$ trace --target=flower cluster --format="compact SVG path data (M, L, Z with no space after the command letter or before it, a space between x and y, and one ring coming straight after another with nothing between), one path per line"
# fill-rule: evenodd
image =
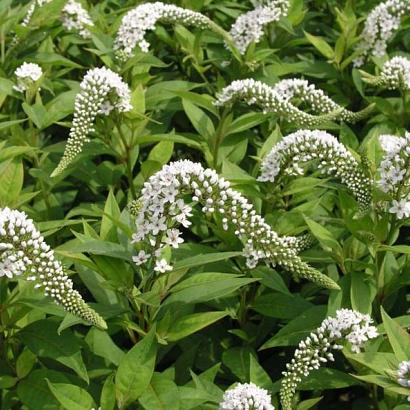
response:
M355 66L362 66L369 56L382 57L386 52L387 44L393 36L400 26L401 18L407 14L410 10L410 4L408 0L388 0L374 8L369 14L366 20L364 28L361 34L361 40L358 45L357 48L359 54L354 61Z
M300 167L312 161L317 161L316 167L324 174L337 177L351 191L357 200L361 211L365 211L369 209L371 202L371 191L372 181L362 168L358 162L343 144L339 143L336 138L324 131L316 130L300 130L283 138L271 151L265 158L262 163L260 181L266 181L275 182L283 175L303 175L304 169Z
M272 112L285 118L290 122L295 122L302 126L314 127L319 125L325 121L338 118L352 122L358 121L367 115L373 107L371 106L357 113L354 113L341 107L324 94L322 90L316 89L314 85L304 80L294 79L283 80L272 87L262 82L251 79L236 80L222 90L217 96L216 105L223 105L228 104L235 100L240 99L244 100L248 105L255 104L260 106L264 112ZM309 105L312 110L318 112L320 115L315 115L302 111L295 104L295 100Z
M398 378L398 382L401 386L410 388L410 361L402 361L399 365L397 373Z
M259 387L252 383L243 383L245 384L238 383L235 388L226 391L223 396L223 400L219 406L219 410L274 410L274 407L271 403L271 397L266 390Z
M64 154L57 167L53 172L51 176L56 176L62 172L81 151L84 144L87 140L87 135L93 131L93 124L95 119L98 114L109 115L110 112L115 109L119 112L126 112L132 109L130 101L131 97L130 90L127 84L123 82L120 76L106 67L90 69L84 77L80 85L81 91L75 98L74 117Z
M78 32L80 36L85 39L90 38L91 34L87 28L94 25L87 11L83 8L81 4L74 0L69 0L66 4L62 10L61 20L63 25L66 30Z
M43 5L52 1L53 0L35 0L29 7L27 11L26 15L23 20L21 24L22 26L27 27L29 24L34 13L36 8L38 7L42 7Z
M315 330L304 340L300 342L291 362L287 364L287 370L283 373L284 377L281 384L280 395L282 406L284 410L292 410L292 403L298 384L302 381L302 377L307 377L312 370L317 369L323 364L329 361L334 361L332 350L339 350L343 348L342 344L344 340L351 344L352 351L358 353L367 341L378 336L377 328L371 324L372 320L369 315L364 314L348 309L341 309L336 312L336 317L329 317L324 320L320 326Z
M239 16L232 26L230 32L234 43L241 54L244 54L251 43L258 43L264 34L264 29L267 24L279 21L283 17L287 15L289 7L288 0L271 0L262 4L258 4L255 9Z
M380 75L375 77L366 75L363 79L367 82L379 86L386 87L389 89L410 90L410 60L407 58L398 56L391 59L384 64Z
M114 41L114 47L119 58L123 60L129 58L132 54L134 49L137 45L144 52L148 52L149 44L145 38L147 31L155 29L155 25L159 21L166 23L178 23L190 26L195 26L201 29L214 28L210 19L200 13L196 12L173 5L167 4L160 2L153 2L140 5L128 12L123 18L121 24Z
M252 204L239 193L231 188L229 182L219 177L215 171L210 169L204 169L201 164L185 160L181 160L165 166L145 183L139 203L137 221L137 231L132 239L136 243L143 241L154 248L155 256L159 257L162 247L169 245L176 247L183 241L178 230L174 229L176 225L190 226L189 218L192 214L192 206L184 201L185 195L191 195L193 203L200 203L202 207L202 212L215 215L226 231L231 223L235 228L235 234L245 243L244 252L249 268L255 267L259 260L264 260L274 265L278 265L297 276L308 279L328 288L338 288L337 284L327 276L322 274L302 261L297 253L303 243L288 237L280 237L253 208Z
M29 89L35 82L39 80L42 75L42 70L40 66L34 63L29 63L25 62L15 70L15 74L17 78L17 85L12 86L16 91L23 92Z
M378 171L380 179L379 184L381 189L392 197L392 205L389 209L390 213L396 214L397 218L401 219L410 217L410 173L409 169L410 165L410 133L406 132L405 137L397 137L390 135L384 135L380 136L380 140L381 146L384 151L384 155L379 167Z
M33 282L35 288L42 290L46 296L51 296L55 302L71 313L102 329L106 328L105 321L93 310L86 304L79 293L73 289L73 283L66 275L60 262L55 259L54 251L45 243L44 239L34 225L32 220L27 218L25 213L3 207L0 211L0 277L4 276L12 278L24 275L27 280Z

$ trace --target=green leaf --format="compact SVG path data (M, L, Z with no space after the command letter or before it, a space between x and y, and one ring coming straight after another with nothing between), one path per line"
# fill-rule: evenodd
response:
M115 393L114 375L113 374L108 377L107 378L104 383L101 394L100 404L101 406L101 410L114 410L116 402Z
M179 283L171 289L171 296L166 299L165 305L171 303L177 302L190 303L198 303L208 301L214 299L223 297L232 293L241 287L258 280L253 278L244 278L237 275L226 273L216 273L207 272L203 273L197 273Z
M298 388L300 390L317 390L334 389L345 388L351 386L360 384L354 377L341 371L336 369L326 368L320 368L311 372L307 378L303 379Z
M98 356L105 358L109 361L118 366L124 356L124 352L115 344L107 332L102 331L94 327L91 328L86 337L85 340L89 347L92 352Z
M152 149L148 157L149 162L150 161L154 161L159 163L162 165L167 164L170 159L173 153L174 143L173 141L161 141Z
M51 391L60 404L67 410L90 410L96 407L94 402L92 398L87 391L78 386L69 384L61 383L51 383L48 379L47 381L48 385Z
M119 220L121 216L121 212L118 205L112 190L110 190L105 205L104 210L104 214L101 221L100 234L101 239L106 240L114 240L116 236L114 230L116 225L114 224L113 220Z
M207 140L211 140L215 132L215 128L210 118L206 115L204 111L199 108L191 102L183 98L182 102L184 110L190 121L195 129L201 136Z
M115 377L116 397L120 408L125 408L127 404L133 402L139 398L149 386L154 371L157 349L157 344L154 326L147 335L134 346L122 359L119 366Z
M34 353L40 357L45 357L53 359L61 363L75 371L80 377L88 383L88 374L82 358L78 340L70 330L65 330L59 336L57 332L59 325L51 320L39 320L25 327L18 333L21 341L25 345Z
M355 310L362 313L370 314L372 310L372 293L371 289L367 275L361 272L351 272L351 285L350 292L352 307Z
M17 201L23 186L24 174L23 164L21 160L13 159L1 164L0 165L0 203L2 207L6 206L13 207Z
M179 340L196 332L204 328L228 315L228 312L224 312L216 311L217 312L212 312L196 313L188 315L178 319L173 323L172 327L164 337L167 341L173 342Z
M0 130L3 130L13 126L14 125L22 123L28 120L26 119L22 119L20 120L13 120L0 122Z
M399 361L405 361L410 360L410 335L403 329L392 319L388 315L382 307L381 311L383 322L389 341L396 356Z
M324 56L328 59L331 60L335 58L335 56L334 52L332 48L322 37L314 36L306 32L304 32L304 33L306 37L313 46Z
M396 382L393 382L389 377L382 375L376 375L370 374L372 375L354 375L354 377L367 383L371 383L381 387L394 393L404 395L409 395L410 389L403 387Z
M265 370L259 363L257 359L254 355L250 354L249 361L249 381L254 383L258 386L266 389L270 389L272 385L272 382L268 374Z
M216 253L199 254L185 259L177 261L174 265L174 270L178 270L187 269L208 264L211 263L225 260L242 255L242 252L218 252Z
M179 410L181 407L179 392L177 385L165 375L160 373L154 373L154 374L148 387L138 400L145 410Z
M319 397L317 398L316 398L305 400L297 404L296 410L308 410L310 409L318 403L324 397Z
M250 375L249 371L250 367L250 361L253 353L251 347L234 347L224 351L222 355L222 361L223 365L227 367L241 382L245 382L249 380Z

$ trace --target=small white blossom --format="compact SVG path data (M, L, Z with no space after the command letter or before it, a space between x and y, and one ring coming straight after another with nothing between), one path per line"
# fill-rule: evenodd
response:
M392 200L392 205L389 209L390 214L391 213L396 214L397 218L399 219L408 218L410 215L410 201L409 201L405 199L402 199L398 201L396 200Z
M57 167L53 172L51 176L55 176L61 173L81 151L83 146L88 141L87 136L93 129L93 124L95 119L98 114L108 115L114 109L120 112L126 112L132 109L130 89L118 74L105 67L89 69L84 77L80 85L81 91L75 98L74 117L64 154Z
M318 163L316 166L323 174L338 177L352 192L358 201L360 209L364 211L368 209L371 203L371 190L372 182L368 176L364 173L356 159L352 155L343 144L339 143L337 139L325 131L315 130L300 130L285 137L278 143L264 159L262 163L260 181L267 181L274 182L281 175L303 175L304 171L302 166L314 160Z
M271 397L267 391L259 387L253 383L245 383L243 384L239 383L233 388L226 391L223 396L223 400L219 406L219 410L274 410L274 407L271 402Z
M355 122L367 116L372 108L372 105L357 113L355 113L343 108L334 102L320 90L315 88L314 84L309 84L308 81L299 79L286 79L279 82L272 87L259 81L251 79L237 80L226 87L217 95L217 99L215 105L220 106L229 104L236 100L243 100L249 105L255 104L261 107L265 113L272 112L285 118L290 122L295 122L300 125L310 127L319 125L325 121L333 119L338 119L351 122ZM319 115L314 115L301 110L297 107L296 103L304 103L311 107L312 111L316 112Z
M178 229L168 229L166 235L167 233L167 236L164 242L174 248L178 248L180 244L184 242L183 238L180 237L181 233Z
M29 281L33 282L34 288L42 290L46 296L50 296L58 304L71 313L101 328L106 328L105 321L85 303L78 291L73 289L73 282L68 277L59 261L55 257L54 252L46 243L40 233L34 225L32 220L27 218L25 213L3 207L0 211L0 277L4 276L11 278L18 276L23 276Z
M410 387L410 361L402 361L399 365L397 373L398 378L398 382L401 386L406 387Z
M114 48L119 58L124 60L130 57L137 45L144 52L148 52L149 44L145 38L147 31L154 30L157 22L160 21L166 23L178 23L190 26L195 26L201 29L212 28L212 22L205 16L200 13L173 5L160 2L153 2L139 5L127 13L123 18L121 24L114 41Z
M39 80L42 75L42 70L40 66L34 63L29 63L25 62L15 70L15 74L17 78L17 84L13 87L16 91L23 92L30 88L35 82Z
M138 255L132 257L133 260L136 265L139 266L147 262L149 259L151 255L146 253L144 250L140 250L142 251L139 251Z
M26 27L28 26L37 7L42 7L44 4L49 3L53 0L34 0L30 5L27 11L26 15L23 20L21 24L22 26Z
M291 362L287 364L287 370L283 373L284 377L281 384L280 395L282 406L284 410L289 410L293 409L293 398L296 392L297 387L302 380L302 377L307 377L312 370L318 369L321 365L334 360L332 350L338 350L344 347L340 344L347 340L351 345L352 351L358 353L367 341L378 336L377 328L372 325L372 320L369 315L360 313L349 309L341 309L336 312L336 317L327 317L318 328L311 333L306 339L300 342Z
M154 269L154 271L161 273L164 273L172 270L172 266L169 265L165 259L160 259L162 260L157 260Z
M355 66L362 66L369 56L382 57L386 52L387 44L398 29L400 25L402 17L409 13L410 9L410 4L408 0L388 0L375 7L369 14L366 20L364 28L361 34L361 40L357 47L359 54L354 61Z
M265 26L271 23L279 21L283 17L287 15L289 7L289 0L271 0L266 2L257 4L254 10L250 11L239 16L232 26L230 32L234 43L241 54L244 54L251 43L258 43L263 36Z
M85 39L90 38L91 34L88 28L89 27L94 25L87 11L83 7L80 3L74 0L69 0L66 4L62 10L61 20L63 25L66 30L78 32L79 35Z

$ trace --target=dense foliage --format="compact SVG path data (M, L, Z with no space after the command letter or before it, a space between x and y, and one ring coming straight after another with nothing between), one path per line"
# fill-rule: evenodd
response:
M171 2L44 0L0 0L0 409L137 410L233 409L410 409L410 286L410 65L410 1L318 0L176 0Z

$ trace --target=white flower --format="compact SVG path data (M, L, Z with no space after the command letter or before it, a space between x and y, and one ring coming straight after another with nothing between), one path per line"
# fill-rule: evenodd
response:
M74 117L64 154L57 167L53 172L51 176L55 176L61 173L81 151L89 133L93 130L93 124L96 117L99 113L107 115L114 109L120 112L126 112L132 109L131 100L131 93L127 84L123 82L120 76L116 73L105 67L89 69L84 77L80 85L81 91L75 98Z
M85 39L90 38L91 34L87 28L94 25L87 11L83 8L81 4L74 0L69 0L66 4L62 10L61 20L63 25L66 30L71 31L75 31L79 33L79 35Z
M164 242L174 248L178 248L180 244L184 242L183 238L180 237L181 233L178 229L168 229L166 233L167 233L167 236Z
M28 9L26 15L23 20L21 24L21 25L25 27L29 25L30 22L36 8L38 7L42 7L44 4L49 3L53 0L34 0Z
M359 54L354 61L355 66L361 66L369 56L382 57L386 52L387 44L399 28L402 17L409 13L410 9L410 4L408 0L389 0L380 4L370 12L366 20L364 28L361 34L361 40L357 47Z
M133 239L144 241L150 246L165 243L175 246L183 240L179 236L179 231L172 230L177 224L190 225L188 218L192 215L190 206L185 204L183 199L189 194L194 202L201 204L203 213L215 214L220 217L223 229L227 229L230 223L235 229L235 234L246 244L245 251L253 259L266 260L273 264L277 264L301 277L306 278L326 287L337 288L336 284L329 278L307 265L298 257L297 253L303 244L294 238L280 238L277 234L253 208L252 204L238 192L230 188L230 183L222 178L212 169L204 169L201 164L185 160L181 160L165 166L145 182L142 191L142 195L138 202L138 214L136 220L137 232ZM167 195L171 188L175 198L173 202L169 202Z
M379 141L382 148L385 153L396 152L397 152L403 147L405 143L405 139L403 138L391 135L382 135L379 137Z
M138 254L138 255L132 257L132 259L137 266L139 266L147 262L151 255L146 253L144 250L140 250Z
M219 406L219 410L274 410L274 407L271 403L271 397L266 390L259 387L252 383L245 383L243 384L239 383L233 388L226 391L223 396L223 400Z
M293 400L297 387L302 380L302 377L307 377L313 369L317 369L323 364L329 361L334 361L332 350L338 350L344 348L341 344L345 340L351 344L352 351L359 352L365 343L369 340L378 336L377 328L371 324L372 320L369 315L364 314L348 309L341 309L336 312L336 317L327 317L318 328L311 333L306 339L300 342L291 362L287 364L287 370L283 373L284 377L281 384L280 395L282 406L284 410L291 410Z
M371 188L372 182L368 176L362 171L360 165L350 152L334 137L325 131L315 130L300 130L285 137L278 143L264 159L261 166L261 172L260 181L266 181L275 182L280 175L303 175L303 170L302 166L316 159L316 166L325 176L334 176L340 179L342 183L350 189L358 201L360 209L364 211L368 209L371 203Z
M130 58L137 44L142 52L148 52L149 44L145 38L146 32L155 29L155 26L158 21L169 23L178 23L191 26L195 26L201 29L209 28L212 25L210 20L205 16L199 13L173 5L160 2L155 2L140 5L128 12L123 18L121 24L114 41L114 47L119 58L124 59Z
M267 24L278 21L288 13L289 5L289 0L271 0L262 4L258 4L255 9L239 16L232 26L230 32L235 45L241 54L244 54L251 43L258 43L264 34L264 29Z
M295 122L300 125L310 126L315 126L331 119L339 119L351 122L357 121L368 115L373 106L370 106L359 112L355 113L343 108L331 100L322 90L316 89L314 85L305 80L297 79L286 79L279 82L272 87L259 81L251 79L233 81L230 85L226 87L217 95L217 99L215 105L220 106L228 104L236 100L243 100L249 105L255 104L261 107L264 113L271 112L284 117L290 122ZM298 103L304 103L319 115L313 115L300 110L297 106Z
M397 56L399 57L394 57L385 63L379 76L369 81L378 86L384 86L390 89L400 89L405 91L410 89L410 60L407 58Z
M13 88L19 92L23 92L30 88L35 82L39 80L43 73L41 67L34 63L29 63L25 62L15 70L15 74L17 78L17 84Z
M392 200L392 205L389 210L390 213L396 214L397 218L399 219L408 218L410 215L410 202L405 199L402 199L398 201L396 200Z
M172 266L169 265L165 259L160 259L162 260L157 260L154 269L154 271L161 273L164 273L172 270Z
M54 252L46 243L40 233L34 225L32 220L27 218L25 213L3 207L0 211L0 276L11 278L24 275L26 279L33 282L35 288L43 290L44 294L53 298L55 302L71 313L101 328L107 328L104 320L86 304L79 293L73 289L73 283L66 274L60 262L55 259Z

